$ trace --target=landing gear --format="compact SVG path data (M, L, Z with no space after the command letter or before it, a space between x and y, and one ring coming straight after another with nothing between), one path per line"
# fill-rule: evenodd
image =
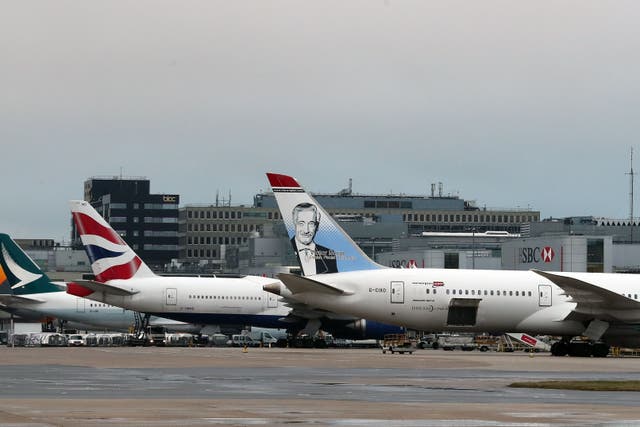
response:
M551 347L551 354L554 356L566 356L569 352L569 342L568 342L563 339L563 340L555 342Z
M610 350L610 346L605 343L601 342L593 344L592 353L593 357L607 357L607 354L608 356Z
M147 332L150 318L149 314L143 314L139 312L134 312L134 326L133 337L134 337L131 341L131 345L145 345L147 336Z
M605 357L609 354L610 346L603 342L594 343L586 341L571 341L565 338L555 343L551 346L551 354L554 356L564 356L568 355L572 357Z

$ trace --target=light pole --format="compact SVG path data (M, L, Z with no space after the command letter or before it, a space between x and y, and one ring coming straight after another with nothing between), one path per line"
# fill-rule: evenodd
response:
M472 269L476 270L475 269L475 233L476 229L474 226L472 229Z
M375 262L375 243L376 239L374 236L372 239L372 255L371 257L374 262Z

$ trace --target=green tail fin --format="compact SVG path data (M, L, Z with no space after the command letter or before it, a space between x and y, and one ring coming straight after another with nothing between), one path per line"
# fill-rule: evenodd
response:
M20 295L51 292L59 292L61 289L51 282L49 278L36 264L13 240L9 235L0 233L0 293Z

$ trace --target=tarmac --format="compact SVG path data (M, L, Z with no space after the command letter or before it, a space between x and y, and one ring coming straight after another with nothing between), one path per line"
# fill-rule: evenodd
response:
M419 350L411 354L383 354L379 349L311 349L251 348L245 353L239 348L111 347L107 348L0 348L0 426L198 426L211 425L394 426L491 426L640 425L640 392L590 392L508 388L509 384L517 381L559 379L640 379L640 358L557 358L547 354L456 352L437 350Z

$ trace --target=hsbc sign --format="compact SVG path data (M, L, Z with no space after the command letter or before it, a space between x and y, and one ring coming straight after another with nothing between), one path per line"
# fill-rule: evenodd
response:
M548 246L542 249L541 254L542 259L545 263L549 263L553 261L555 254L554 249Z
M541 262L548 263L552 262L555 256L555 252L552 247L548 246L544 247L536 247L520 248L519 258L521 264L539 263Z

